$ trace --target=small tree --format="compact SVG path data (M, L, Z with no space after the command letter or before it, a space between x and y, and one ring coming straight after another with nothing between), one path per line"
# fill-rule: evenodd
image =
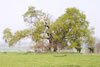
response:
M94 46L95 44L95 37L93 37L94 32L94 28L91 28L86 35L88 37L85 38L85 42L87 45L90 53L93 53L95 48Z

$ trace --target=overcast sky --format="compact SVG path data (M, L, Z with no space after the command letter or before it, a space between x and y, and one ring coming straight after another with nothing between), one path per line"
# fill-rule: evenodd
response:
M100 28L100 0L0 0L0 42L4 41L2 40L3 34L2 34L4 29L8 27L8 28L12 29L12 31L20 30L25 28L27 27L24 21L23 20L23 16L22 16L29 6L34 6L38 9L42 10L52 15L53 18L57 18L59 16L64 13L66 8L75 7L79 9L84 12L87 16L87 20L90 22L90 26L94 26L95 28L95 36L99 38L100 38L100 34L99 36L100 32L99 30Z

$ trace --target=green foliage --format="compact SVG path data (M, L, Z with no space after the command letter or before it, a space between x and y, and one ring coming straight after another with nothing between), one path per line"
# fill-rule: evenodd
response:
M95 37L93 37L94 32L94 28L90 28L92 29L89 29L86 35L85 42L86 43L89 45L94 45L95 43Z
M42 11L34 9L36 8L32 6L30 6L26 12L25 12L23 16L24 16L24 21L32 24L33 22L33 25L36 21L40 21L43 17L44 13Z
M29 30L31 29L26 29L19 31L15 32L10 41L9 42L9 46L11 46L16 43L23 38L29 36L31 31Z
M86 36L87 32L88 34L88 29L89 23L86 19L86 18L85 14L84 14L77 9L75 8L67 8L65 13L61 16L51 25L51 29L53 33L53 38L55 39L52 39L56 42L60 42L59 43L63 42L67 43L68 42L72 45L69 45L74 47L77 46L81 46L81 45L83 41Z
M37 41L41 41L40 40L45 38L45 37L44 33L43 35L45 28L44 22L37 22L35 23L35 27L32 37L32 39L37 42Z
M36 10L35 7L31 6L30 6L26 12L24 14L24 18L25 22L31 23L32 27L31 26L32 30L31 33L32 31L32 40L36 41L34 42L41 41L43 39L47 38L46 37L44 34L46 30L44 29L46 28L45 25L45 16L46 14L40 10Z
M57 18L55 21L51 22L51 21L47 14L43 12L40 10L35 9L35 7L31 6L30 6L26 12L25 12L23 16L24 16L24 21L31 24L30 29L27 29L15 32L13 36L12 35L9 29L4 31L4 39L7 40L9 39L9 45L12 45L21 39L25 37L30 36L31 39L36 42L41 42L39 41L44 42L42 41L47 40L50 42L47 44L53 44L51 45L55 44L56 45L55 49L57 49L57 46L68 46L69 43L71 45L68 47L75 48L80 52L81 48L80 50L82 44L85 43L89 45L93 45L95 42L95 38L93 36L94 29L93 28L89 28L89 23L86 19L86 15L78 9L76 8L67 8L64 14ZM7 33L7 37L6 35Z
M9 39L10 41L12 37L12 33L10 29L8 28L6 28L3 32L4 36L3 34L3 40L4 38L5 42L9 42Z

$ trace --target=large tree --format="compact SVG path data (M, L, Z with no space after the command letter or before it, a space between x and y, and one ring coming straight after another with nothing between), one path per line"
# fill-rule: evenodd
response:
M80 52L81 48L81 46L84 42L85 40L89 42L90 44L89 40L89 36L92 34L88 34L90 30L89 30L88 26L89 28L89 23L86 19L86 15L79 10L75 8L67 8L65 13L56 20L51 26L51 30L53 38L54 43L63 45L67 45L69 42L70 46L70 47L75 48ZM88 40L86 40L87 37Z
M28 36L34 41L37 43L40 42L44 43L46 39L47 40L49 41L48 43L50 47L48 48L54 48L54 52L55 50L56 52L58 47L61 48L65 46L71 45L69 46L72 48L76 48L80 53L81 47L81 46L83 43L87 43L89 44L93 42L94 41L91 34L91 30L89 28L89 23L86 19L86 15L79 10L80 9L72 8L67 8L64 14L57 18L55 21L51 22L51 21L48 15L40 10L35 9L35 7L31 7L33 6L29 7L27 11L25 12L23 16L24 16L24 21L30 24L30 28L28 29L23 30L15 32L15 33L11 38L9 42L10 45L12 45L21 39ZM7 39L6 37L5 39Z

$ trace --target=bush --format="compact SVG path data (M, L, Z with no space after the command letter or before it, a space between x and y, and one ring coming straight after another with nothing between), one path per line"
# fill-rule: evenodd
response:
M88 47L90 53L94 53L94 47Z
M82 48L80 47L76 47L77 52L79 52L80 53Z

